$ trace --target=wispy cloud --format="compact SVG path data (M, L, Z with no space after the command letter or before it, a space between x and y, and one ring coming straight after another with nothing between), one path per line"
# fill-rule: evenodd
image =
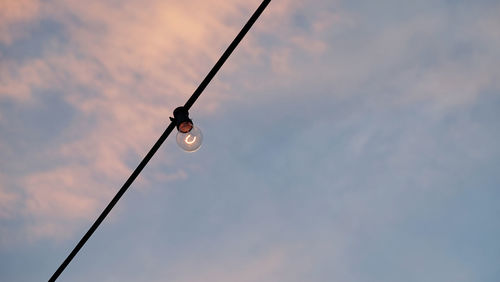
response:
M44 103L46 93L55 93L77 113L78 117L56 135L62 141L59 147L41 148L44 154L60 164L39 167L36 171L26 172L17 182L22 189L24 208L16 213L31 219L35 236L48 237L70 234L72 228L63 228L69 221L84 218L98 209L97 204L116 188L116 183L125 179L132 169L125 162L131 156L142 156L152 140L164 127L174 106L182 104L215 61L259 2L237 1L229 2L189 1L185 2L145 1L131 1L124 3L93 1L53 1L44 2L26 1L7 5L9 17L3 24L9 28L22 21L57 34L37 42L41 51L35 56L26 58L4 57L0 71L0 98L17 103ZM201 115L211 114L224 99L226 86L216 80L211 88L212 92L196 110ZM293 6L297 2L287 2L277 6L279 16L274 18L275 24ZM10 48L16 48L16 44L24 44L13 34L7 33L4 42ZM253 39L253 46L242 46L242 53L252 52L252 47L259 47Z
M466 171L486 167L493 171L497 154L493 107L477 104L493 101L500 88L499 4L495 3L452 3L382 1L375 4L337 1L273 1L192 111L195 116L214 122L211 139L217 150L204 151L180 165L174 151L154 160L137 184L154 187L181 180L197 188L172 191L183 203L155 198L155 208L143 205L140 212L160 214L161 222L149 222L137 236L146 239L143 248L129 252L148 259L147 246L190 249L193 241L205 239L212 248L197 260L198 251L174 259L180 262L165 271L157 256L172 258L167 250L143 264L160 270L149 274L152 282L167 275L175 281L209 280L278 281L324 281L322 275L360 281L355 265L362 264L380 241L388 231L402 231L397 228L416 217L428 219L421 207L437 209L466 179ZM16 237L19 241L78 237L73 232L94 219L167 124L174 106L182 105L260 1L144 1L51 0L45 1L4 1L0 7L0 131L0 155L0 196L1 244L9 244ZM421 263L439 242L427 242L429 246L410 258ZM436 259L450 272L458 269L451 254ZM415 238L402 236L401 249L413 254ZM226 229L241 219L249 228L234 233ZM484 110L490 115L475 119L461 113ZM190 221L211 226L194 231L183 221ZM247 233L260 238L256 252ZM138 226L147 217L127 215ZM227 245L233 238L239 238L241 246ZM165 235L183 238L165 243ZM35 131L49 132L36 139ZM177 214L194 210L191 217ZM32 114L41 108L49 109L41 114ZM188 198L190 208L182 209Z
M0 4L0 42L7 44L11 44L15 40L27 35L28 33L26 25L37 18L40 8L40 4L38 0L21 0L17 1L2 1Z

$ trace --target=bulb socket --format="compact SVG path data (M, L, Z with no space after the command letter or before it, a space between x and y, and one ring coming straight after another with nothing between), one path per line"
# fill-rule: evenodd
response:
M191 131L193 127L193 123L189 116L188 110L184 107L178 107L173 111L174 118L170 118L170 120L175 122L178 130L179 131L183 133L187 133Z

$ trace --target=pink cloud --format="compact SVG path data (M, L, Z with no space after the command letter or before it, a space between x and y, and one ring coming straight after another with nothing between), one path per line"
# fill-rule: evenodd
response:
M57 93L78 112L78 118L60 134L64 140L58 148L40 148L43 153L61 161L59 165L28 173L19 179L13 180L23 187L22 210L16 209L14 213L30 219L25 231L32 238L68 236L80 222L99 212L133 169L125 163L131 154L138 159L144 155L156 136L164 129L174 107L183 104L248 18L260 1L202 1L198 0L180 1L128 1L124 3L101 1L51 0L16 19L35 22L45 18L60 23L64 28L67 41L60 42L55 39L51 44L58 46L57 52L45 51L41 56L20 62L8 58L0 67L0 97L22 103L43 99L35 89L42 89ZM268 50L256 38L256 33L268 33L273 29L273 35L292 46L311 53L322 53L326 45L316 34L300 34L289 37L290 30L283 34L274 32L290 24L292 12L306 5L302 1L290 0L272 4L223 69L226 74L240 71L238 65L258 65L270 61L275 72L297 77L289 65L291 51L278 47ZM231 84L215 78L200 104L194 108L198 117L214 114L221 103L235 98ZM152 174L154 180L171 181L188 178L186 171L172 173ZM315 29L322 33L331 24L323 14ZM170 163L168 157L163 163Z
M0 2L0 43L11 44L15 40L22 37L27 34L25 28L18 26L33 20L38 16L40 5L39 0L6 0ZM14 25L17 25L17 28L10 28Z
M8 6L14 12L2 24L9 25L21 21L37 21L46 18L61 24L67 33L67 42L51 42L60 45L57 52L46 51L39 57L20 62L8 59L0 67L0 96L21 103L43 99L35 89L46 89L59 94L82 116L60 134L67 140L58 148L44 149L44 153L62 161L61 165L29 173L16 181L24 188L24 210L16 209L16 214L29 218L31 223L25 228L31 238L62 236L70 235L75 225L101 209L103 204L132 171L124 162L130 154L139 157L144 155L156 136L163 130L174 107L183 104L260 1L168 1L132 1L120 3L98 1L52 0L39 5L34 1L24 1ZM196 106L197 115L209 115L225 98L222 93L225 85L215 81L204 103ZM166 181L186 178L186 172L152 176ZM2 194L2 198L9 202L13 199Z

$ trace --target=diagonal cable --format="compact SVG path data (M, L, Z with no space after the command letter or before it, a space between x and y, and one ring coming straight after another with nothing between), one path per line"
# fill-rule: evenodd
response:
M117 193L71 252L54 273L49 280L49 282L55 281L65 269L106 217L130 186L151 159L175 127L175 122L172 121L144 158L132 173ZM185 104L184 107L189 110L231 54L262 13L270 2L272 0L264 0L259 6L250 18L207 75Z

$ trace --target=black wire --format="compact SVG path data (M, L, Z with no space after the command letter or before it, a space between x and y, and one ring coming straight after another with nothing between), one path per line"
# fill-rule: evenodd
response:
M130 176L121 188L113 198L97 219L74 248L68 256L54 273L48 281L52 282L56 280L99 226L126 191L151 159L153 156L175 127L175 122L172 121L144 158ZM264 0L253 14L245 25L214 66L188 100L184 106L189 110L215 75L243 38L270 2L272 0Z
M264 0L253 14L245 25L225 51L217 62L188 100L184 106L187 110L189 110L218 71L237 46L259 17L270 2L272 0Z

